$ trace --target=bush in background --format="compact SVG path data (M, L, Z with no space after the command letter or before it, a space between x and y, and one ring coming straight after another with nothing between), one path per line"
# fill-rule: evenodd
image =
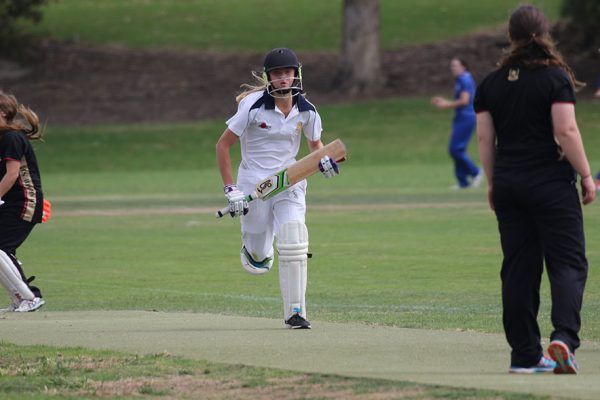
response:
M35 23L39 22L42 17L41 7L49 0L0 0L0 58L16 59L21 60L34 54L33 50L37 42L34 36L21 30L19 24L19 20L28 19Z
M600 45L600 0L563 0L561 11L561 15L569 19L569 24L571 29L578 34L578 43L584 48Z

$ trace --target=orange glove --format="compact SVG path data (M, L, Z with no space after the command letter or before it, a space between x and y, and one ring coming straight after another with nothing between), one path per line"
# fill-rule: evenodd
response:
M43 223L48 221L51 217L51 204L49 200L44 199L43 204L43 211L42 218L41 222Z

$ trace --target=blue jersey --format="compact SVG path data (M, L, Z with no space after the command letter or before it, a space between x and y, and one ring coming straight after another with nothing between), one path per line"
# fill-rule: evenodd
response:
M469 92L469 103L464 106L456 108L455 113L455 117L469 116L471 117L475 114L473 106L474 97L476 88L475 82L471 75L467 70L457 77L454 89L454 98L455 100L459 99L462 92Z

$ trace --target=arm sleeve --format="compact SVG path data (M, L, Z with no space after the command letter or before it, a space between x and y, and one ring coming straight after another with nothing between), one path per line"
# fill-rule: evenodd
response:
M464 91L470 92L469 91L469 84L466 77L464 76L460 76L457 80L458 87L458 91L459 95Z
M475 92L474 101L473 103L475 112L478 113L486 111L489 111L489 107L486 102L485 99L483 85L483 81L477 88Z
M237 113L232 117L226 121L227 126L233 133L239 137L243 135L248 126L250 118L249 119L250 109L252 102L247 100L252 96L248 96L239 103Z
M26 150L26 143L23 141L26 140L22 136L15 132L6 132L3 137L2 144L3 144L0 149L0 158L3 160L11 160L20 161L24 155Z
M309 111L309 117L303 129L303 132L306 138L311 141L316 141L321 139L322 127L321 118L316 110L314 111Z
M552 87L551 94L551 103L571 103L575 104L576 100L574 90L566 74L562 71L557 71L557 73L553 74L551 83Z

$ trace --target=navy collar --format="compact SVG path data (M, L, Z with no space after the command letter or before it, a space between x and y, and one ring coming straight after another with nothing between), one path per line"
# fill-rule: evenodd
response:
M302 94L300 94L294 99L296 99L296 103L300 112L307 111L316 111L315 107L307 100L305 98Z
M262 97L257 100L250 109L259 108L262 104L266 110L275 110L275 98L272 96L265 90L263 93ZM299 112L308 111L316 111L315 107L303 96L303 95L299 94L293 98L293 104L297 105Z
M272 96L265 90L263 93L263 100L264 108L267 110L274 110L275 108L275 100L273 96Z

